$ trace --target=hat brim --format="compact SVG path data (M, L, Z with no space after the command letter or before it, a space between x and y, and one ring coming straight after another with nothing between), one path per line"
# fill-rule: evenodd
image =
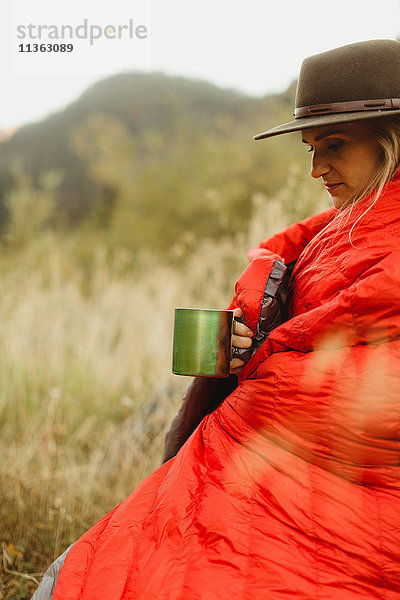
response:
M400 114L400 109L395 109L391 110L379 110L363 111L348 113L339 113L305 117L299 118L287 123L282 124L266 131L255 135L253 140L259 140L286 133L327 125L331 125L339 123L351 122L368 119L382 117L388 117L393 115Z

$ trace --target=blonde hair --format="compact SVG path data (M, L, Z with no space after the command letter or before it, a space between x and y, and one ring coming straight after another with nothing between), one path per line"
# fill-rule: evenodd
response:
M372 201L368 207L356 221L351 228L349 235L351 245L351 235L355 226L372 208L382 194L384 186L388 183L393 176L400 165L400 115L369 119L364 121L377 145L379 153L379 158L377 167L371 177L364 185L346 204L344 208L350 207L350 213L354 204L373 192Z

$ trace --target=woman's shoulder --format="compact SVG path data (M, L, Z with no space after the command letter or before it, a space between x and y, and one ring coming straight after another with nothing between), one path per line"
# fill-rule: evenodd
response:
M283 230L266 239L261 242L254 248L249 251L248 255L250 260L261 255L265 255L265 251L272 253L281 257L287 264L297 259L308 243L336 217L339 211L332 207L330 209L311 216L301 221L292 224Z

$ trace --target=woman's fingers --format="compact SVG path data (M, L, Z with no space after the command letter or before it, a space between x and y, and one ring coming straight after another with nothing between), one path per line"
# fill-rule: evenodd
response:
M244 361L240 359L235 357L230 362L231 367L234 368L241 367L245 365Z
M233 326L234 333L238 335L243 336L253 337L253 333L252 330L242 323L238 322L239 321L234 321L234 328Z
M245 324L235 320L233 326L232 343L232 347L241 348L250 348L252 344L253 333L251 329L246 326ZM230 373L232 374L239 375L244 365L244 361L238 358L233 358L230 362ZM236 308L233 312L235 317L242 320L244 316L242 309Z
M234 318L235 317L239 317L237 318L242 319L244 315L242 309L240 308L235 308L233 311Z
M248 348L252 345L252 341L251 337L240 335L233 334L232 337L232 345L233 347L244 348Z
M233 358L230 362L230 374L232 374L239 375L239 374L242 369L244 365L244 361L243 361L238 358Z
M246 326L245 324L235 320L233 325L232 346L243 348L248 348L251 346L252 342L253 333L251 329ZM240 308L234 310L234 316L241 318L244 314Z
M245 336L252 337L253 333L251 329L249 328L243 323L235 319L234 321L233 328L233 333L239 336ZM240 318L238 319L243 319L243 313L242 309L238 308L233 311L235 317Z

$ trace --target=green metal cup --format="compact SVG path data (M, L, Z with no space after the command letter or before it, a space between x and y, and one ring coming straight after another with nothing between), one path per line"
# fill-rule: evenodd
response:
M173 355L173 365L172 370L174 374L190 376L225 377L229 375L231 355L231 345L233 322L233 311L226 310L175 308Z

